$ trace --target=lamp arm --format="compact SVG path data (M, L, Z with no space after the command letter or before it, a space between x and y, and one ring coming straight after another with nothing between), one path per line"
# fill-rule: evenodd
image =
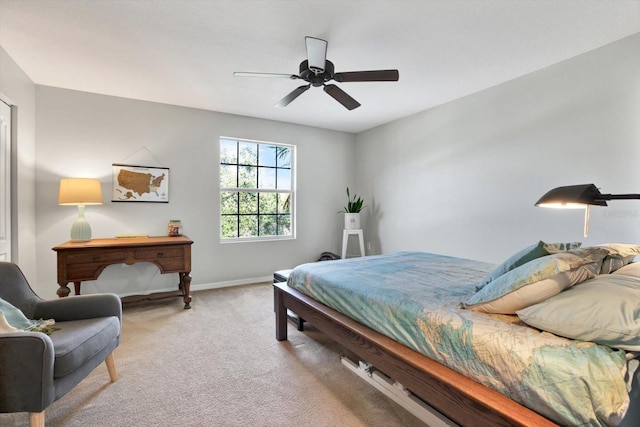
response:
M621 200L636 199L640 199L640 194L616 194L618 195L610 194L602 194L601 196L596 199L601 200Z

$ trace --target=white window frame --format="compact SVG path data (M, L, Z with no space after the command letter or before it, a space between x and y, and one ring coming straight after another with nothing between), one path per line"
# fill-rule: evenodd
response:
M219 229L218 231L220 243L231 243L254 242L267 241L294 240L296 237L296 146L291 144L277 143L273 142L247 139L242 138L221 136L218 140L218 144L219 184L222 172L222 162L220 148L222 140L229 140L244 143L284 147L290 149L290 156L291 190L237 187L219 187L220 195L218 202L219 210ZM291 235L278 235L239 237L222 237L222 218L227 215L222 213L222 194L225 192L244 192L267 193L290 194L289 206L290 214L290 223Z

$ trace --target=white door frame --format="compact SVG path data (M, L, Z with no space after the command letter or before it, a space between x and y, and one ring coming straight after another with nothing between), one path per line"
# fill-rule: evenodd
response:
M12 126L12 108L10 104L6 102L4 97L0 96L0 261L11 261L12 259L12 191L12 134L11 130Z

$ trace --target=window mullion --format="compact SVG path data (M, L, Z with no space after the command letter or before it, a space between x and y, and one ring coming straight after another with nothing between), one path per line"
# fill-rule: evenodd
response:
M237 226L236 237L239 238L240 236L241 223L240 206L240 193L236 191L236 211L238 215L236 220ZM236 161L239 165L236 165L236 188L239 188L240 184L240 167L239 163L240 157L240 145L238 141L236 141Z

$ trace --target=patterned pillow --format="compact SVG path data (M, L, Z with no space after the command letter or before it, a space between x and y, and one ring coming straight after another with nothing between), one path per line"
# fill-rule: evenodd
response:
M9 324L4 315L1 311L0 314L0 334L7 333L15 332L19 332L20 330L14 327L10 324Z
M616 243L610 243L606 244L596 245L598 247L606 248L609 252L608 256L604 259L600 274L609 274L632 262L636 256L640 255L640 245Z
M42 332L48 334L58 328L54 328L55 321L52 319L42 320L44 319L34 320L28 319L21 310L4 300L0 298L0 332L4 333L20 331L27 331Z
M502 263L480 282L476 284L476 291L480 290L489 283L504 274L530 261L550 254L562 252L581 247L581 242L561 243L546 243L540 240L538 243L527 247L514 254Z
M0 312L4 317L8 325L20 330L28 330L34 326L34 322L26 317L21 310L4 300L0 298Z
M580 248L541 257L533 260L504 274L473 295L463 307L471 310L490 313L513 314L519 310L542 301L558 293L567 288L596 276L600 270L602 261L608 253L606 249L593 247L591 248Z

